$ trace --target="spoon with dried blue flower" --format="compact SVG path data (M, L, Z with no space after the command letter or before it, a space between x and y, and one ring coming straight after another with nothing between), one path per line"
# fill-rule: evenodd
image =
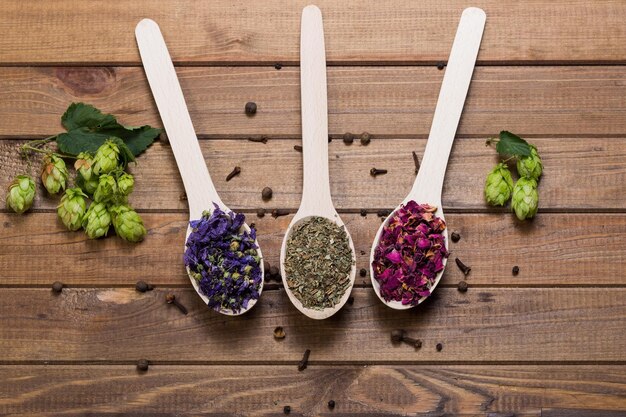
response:
M484 28L486 17L484 11L478 8L468 8L463 11L445 72L423 160L411 191L401 204L388 216L379 229L374 240L370 257L371 279L375 291L381 301L392 308L400 310L412 308L425 300L434 290L441 278L447 261L447 230L441 203L442 188L448 160L471 80Z
M220 199L209 175L173 64L158 25L153 20L143 19L136 27L135 33L144 68L183 181L189 206L190 221L187 231L184 255L184 262L192 284L198 294L209 307L223 314L234 316L245 313L255 305L263 289L263 266L262 255L256 237L256 231L247 226L244 214L232 212Z

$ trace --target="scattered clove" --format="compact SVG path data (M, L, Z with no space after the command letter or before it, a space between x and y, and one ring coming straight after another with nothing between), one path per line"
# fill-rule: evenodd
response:
M166 301L168 304L172 304L176 306L183 314L187 315L188 311L185 306L184 306L177 300L174 294L168 294L166 297Z
M248 137L247 140L253 142L258 142L266 144L268 140L267 136L262 136L258 137Z
M467 276L470 272L471 271L471 267L466 266L459 258L455 258L455 261L458 267L462 272L463 274Z
M443 70L445 66L445 63L443 61L439 61L438 63L437 61L437 69L439 70Z
M519 269L520 271L519 265L518 267L517 265L512 268L512 274L515 276L519 274Z
M283 410L284 414L289 415L291 411L291 407L289 405L285 405L287 406L284 406Z
M460 281L457 287L458 291L463 293L467 291L468 289L468 285L466 281Z
M452 232L451 236L451 240L456 243L457 242L459 241L461 237L460 234L455 231L456 232Z
M365 209L361 209L360 211L360 215L363 217L367 216L367 210Z
M255 114L257 110L257 106L256 103L252 102L247 102L245 105L245 111L246 115L251 116Z
M274 209L272 212L272 217L277 218L281 216L284 216L289 214L289 211L285 209Z
M279 340L284 339L286 335L284 330L282 326L279 326L275 328L273 334L275 339Z
M334 409L336 404L334 400L329 400L328 403L328 408L330 409Z
M303 147L300 145L294 145L294 150L296 150L298 152L303 152Z
M365 277L367 274L367 270L365 268L361 268L363 269L360 269L359 274L361 277Z
M347 145L349 145L353 143L354 139L354 137L351 133L347 132L343 134L343 142Z
M391 214L391 210L381 209L382 210L378 210L377 213L378 217L384 218L383 219L387 217Z
M267 201L271 199L273 194L273 190L269 187L265 187L262 191L262 199L265 201Z
M282 68L282 64L280 63L276 63L275 62L274 67L277 70L281 70Z
M367 132L363 132L360 139L361 145L365 146L369 144L371 141L371 135Z
M413 346L416 350L422 347L422 340L418 339L411 338L406 336L406 331L402 329L396 329L391 331L391 339L393 343L398 343L403 342Z
M263 208L259 208L256 213L257 217L262 218L265 216L266 212L267 211Z
M143 293L153 290L154 288L153 286L149 284L144 281L141 280L137 282L135 287L136 291Z
M441 343L437 343L436 346L436 350L440 352L440 350L441 352L443 348L443 344Z
M378 175L386 174L388 171L385 169L378 169L373 167L372 169L371 167L370 174L371 176L375 177Z
M415 174L417 174L418 173L420 168L420 164L418 156L415 151L412 151L413 161L414 159L415 170Z
M303 355L303 356L302 360L298 363L298 370L301 371L302 371L307 368L308 364L309 357L311 352L310 349L306 349Z
M56 293L61 293L64 286L64 284L58 281L57 281L52 284L52 291Z
M235 166L232 171L231 174L230 172L226 178L226 182L230 181L233 178L241 173L241 169L239 166Z
M145 359L141 359L137 362L136 366L137 370L141 372L146 372L149 368L149 361Z

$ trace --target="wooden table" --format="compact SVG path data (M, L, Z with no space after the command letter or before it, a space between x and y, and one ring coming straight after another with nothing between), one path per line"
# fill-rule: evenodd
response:
M281 285L270 283L256 308L241 318L227 318L207 310L190 287L181 259L187 217L182 185L168 144L158 141L139 160L132 203L144 217L149 233L144 243L132 245L114 237L89 242L83 233L66 232L55 217L56 199L45 196L40 186L35 208L25 216L0 212L0 414L71 415L280 415L288 404L292 415L614 416L626 409L626 66L626 3L622 1L393 1L319 0L326 22L332 196L355 241L358 268L366 268L371 242L380 221L375 211L394 207L409 190L414 177L411 151L423 152L443 73L436 64L446 60L462 8L471 5L484 7L488 19L478 63L450 161L443 197L449 227L463 236L450 250L472 268L467 294L455 289L463 274L451 263L438 290L426 304L410 311L396 312L379 303L366 278L357 277L353 303L329 320L318 322L303 317L289 302ZM132 29L143 16L159 22L175 61L209 169L225 203L257 224L265 258L276 266L283 233L299 203L301 187L301 155L292 148L300 142L298 49L300 12L306 1L50 1L4 0L0 6L0 185L3 190L14 175L28 169L16 152L23 141L59 133L59 117L71 102L84 101L118 116L124 124L161 126L139 59ZM495 162L494 152L484 147L484 140L506 128L537 144L546 165L540 188L540 212L533 222L518 223L508 211L486 207L482 194L484 177ZM390 330L402 327L424 342L420 350L390 343ZM345 145L340 139L345 132L372 134L371 145ZM287 210L292 214L276 219L254 215L258 208ZM164 301L173 292L190 310L186 317ZM133 290L140 278L158 287L144 295ZM300 373L296 366L306 348L311 350L309 367ZM243 107L249 100L259 104L256 116L246 117ZM274 198L265 204L259 194L265 185L274 188ZM51 294L50 284L58 279L68 286L60 295ZM143 357L152 363L148 372L138 373L134 364ZM274 341L274 327L284 326L286 339ZM225 176L238 164L242 174L226 183ZM389 169L388 174L372 178L370 167ZM267 135L267 145L245 140ZM510 273L519 264L520 275Z

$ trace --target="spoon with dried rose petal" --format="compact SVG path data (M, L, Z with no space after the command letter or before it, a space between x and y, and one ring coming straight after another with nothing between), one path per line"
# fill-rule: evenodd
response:
M469 87L483 32L486 18L483 10L471 7L463 10L444 76L423 160L411 191L401 204L388 216L379 229L374 240L370 257L371 279L374 290L381 301L390 307L399 310L412 308L425 300L434 290L442 276L448 257L447 245L448 235L441 203L442 188L448 160Z
M245 313L255 305L263 289L263 266L262 255L256 237L256 231L248 227L243 214L235 214L222 202L211 180L185 101L173 64L158 25L150 19L144 19L137 24L135 33L143 65L183 181L189 206L190 221L187 231L184 259L189 277L195 290L208 306L223 314L233 316Z

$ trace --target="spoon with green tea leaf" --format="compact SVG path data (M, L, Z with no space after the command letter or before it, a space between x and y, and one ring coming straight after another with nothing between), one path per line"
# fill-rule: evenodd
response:
M233 316L243 314L255 305L263 289L263 267L262 256L255 234L241 218L242 215L234 215L228 207L222 202L210 177L187 107L173 64L158 25L150 19L144 19L137 24L135 33L143 65L182 178L188 201L190 221L186 236L186 249L190 248L190 236L202 230L215 235L229 227L237 227L229 246L223 251L233 254L232 264L238 265L237 257L248 259L248 255L237 251L241 242L253 240L256 247L253 251L256 257L250 265L256 279L248 281L247 276L233 271L231 266L217 265L215 259L198 259L198 271L193 271L187 266L187 271L193 287L205 303L221 313ZM214 304L221 293L210 292L218 288L232 288L246 286L244 293L251 294L250 298L241 302L229 299L222 303ZM229 301L239 308L228 308L223 306ZM207 263L213 266L209 270L203 266ZM203 218L207 223L197 223ZM207 246L211 244L210 240L205 242ZM192 223L197 224L196 228L192 227ZM220 217L208 217L216 214ZM227 294L226 290L221 294Z
M472 7L463 11L445 72L422 163L411 191L403 201L387 218L380 227L375 237L370 257L370 274L373 287L380 300L390 307L399 310L412 308L425 300L434 290L441 278L447 261L447 231L441 203L442 188L448 160L466 98L479 49L486 18L484 10Z
M300 48L302 133L303 151L303 187L301 203L285 234L281 249L280 261L283 283L290 300L299 311L312 319L325 319L339 311L349 297L355 278L355 252L352 240L333 205L330 192L328 158L328 126L327 103L326 64L322 14L316 6L310 5L303 9L301 24L301 41ZM308 248L294 247L296 234L328 232L337 237L337 242L325 236L310 236L312 244ZM325 248L316 246L323 239L329 245ZM340 256L332 258L330 254L334 249ZM329 271L343 271L329 277ZM299 281L294 283L298 275Z

